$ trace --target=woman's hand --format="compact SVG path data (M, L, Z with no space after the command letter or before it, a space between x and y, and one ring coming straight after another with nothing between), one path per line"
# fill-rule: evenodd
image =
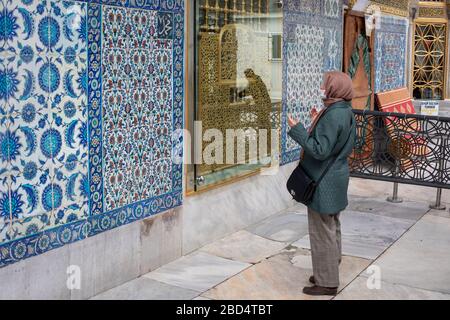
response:
M293 128L299 124L299 121L293 119L291 115L288 115L288 123L291 128Z
M311 120L314 122L315 118L319 115L319 112L316 107L313 107L310 113Z

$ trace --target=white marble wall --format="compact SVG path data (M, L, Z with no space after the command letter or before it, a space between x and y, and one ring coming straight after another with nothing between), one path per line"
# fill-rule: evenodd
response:
M0 299L85 299L124 283L133 279L181 256L181 215L179 210L173 210L158 216L124 226L66 246L30 258L0 269L0 281L2 290L0 290ZM80 290L69 290L66 283L68 278L67 270L68 266L77 266L81 272L81 285Z
M215 241L258 222L293 205L292 197L288 193L285 186L288 178L296 164L294 163L280 168L277 175L269 176L257 176L246 179L238 183L233 184L198 195L186 198L182 209L183 215L183 254L187 254L211 242Z
M28 259L0 269L0 299L86 299L145 274L213 241L250 226L291 206L292 201L285 190L285 183L294 165L282 167L276 176L257 176L208 192L186 198L184 206L145 220L130 224ZM81 267L81 290L67 290L67 268L72 265Z

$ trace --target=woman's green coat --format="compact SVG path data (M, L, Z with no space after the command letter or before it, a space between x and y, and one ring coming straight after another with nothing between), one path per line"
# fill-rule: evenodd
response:
M349 168L347 160L353 149L356 132L355 127L355 121L351 106L349 102L338 102L329 107L330 109L319 121L313 132L310 135L301 123L290 130L289 136L299 144L304 149L304 157L301 163L303 167L313 180L317 181L328 165L334 158L337 154L337 161L331 168L318 187L315 194L312 203L308 206L315 211L322 214L337 214L344 210L348 205Z

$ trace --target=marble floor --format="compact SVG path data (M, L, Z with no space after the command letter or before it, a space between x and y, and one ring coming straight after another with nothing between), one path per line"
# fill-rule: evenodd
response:
M416 222L410 219L393 218L382 215L376 215L371 213L347 211L341 215L342 231L342 249L344 255L353 256L373 260L379 256ZM300 248L310 249L310 243L308 235L295 242L293 245Z
M255 225L228 236L128 283L98 295L93 299L115 299L234 300L252 299L257 300L309 300L314 298L302 295L302 288L308 284L308 279L312 272L306 212L302 206L296 206L269 218ZM337 297L319 297L313 299L439 299L450 300L450 214L446 211L431 211L427 202L406 197L404 203L395 205L385 202L386 188L372 187L378 193L376 198L366 198L359 194L359 181L353 181L351 188L356 195L351 197L349 208L342 215L343 247L344 256L340 271L341 285Z

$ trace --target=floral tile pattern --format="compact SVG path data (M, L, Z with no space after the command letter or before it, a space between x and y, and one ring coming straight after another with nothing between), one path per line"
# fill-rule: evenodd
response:
M7 130L14 144L9 143L9 148L14 150L10 157L9 184L8 189L10 200L10 213L5 225L7 230L0 242L10 241L87 216L87 141L86 137L87 107L86 87L82 80L86 71L86 38L79 34L75 36L71 30L81 30L80 25L72 26L67 13L76 8L75 12L85 17L78 19L86 21L86 4L73 2L23 1L23 7L6 0L4 4L4 12L9 11L13 20L18 24L15 28L17 36L6 42L2 52L1 62L2 70L10 70L11 82L15 85L6 91L1 107L11 116Z
M42 214L52 210L45 201L44 188L48 191L52 188L47 185L49 173L51 169L51 159L52 146L46 144L43 134L50 126L49 119L48 94L42 88L47 81L42 75L46 69L46 61L37 55L26 57L13 55L12 49L2 53L1 66L2 71L10 70L8 81L14 85L5 87L5 94L1 102L2 108L8 114L6 126L2 127L3 143L9 146L8 190L7 191L9 203L4 201L2 213L5 219L6 232L2 234L1 242L13 240L17 234L12 227L15 222L28 219L32 216ZM41 77L44 81L39 81L39 73L42 69Z
M10 127L10 117L4 114L0 114L0 185L0 236L4 237L6 233L6 221L10 220L11 216L10 187L11 184L10 179L11 163L11 159L9 151L11 142L14 141L11 134Z
M311 125L309 116L312 106L322 107L322 101L320 97L320 87L324 71L341 70L343 49L342 44L342 37L343 21L342 16L343 0L288 0L283 3L284 17L284 34L283 53L284 57L283 72L283 110L282 133L282 165L298 160L300 156L300 147L288 136L287 115L291 114L307 126Z
M155 11L145 14L139 10L105 6L103 12L103 68L102 80L103 90L103 120L104 124L103 141L109 142L104 147L105 178L104 182L105 210L112 210L142 200L167 193L171 188L171 126L166 125L172 122L172 103L171 99L172 83L172 40L159 40L162 33L159 33L161 21L167 29L166 19L160 19ZM164 38L173 31L163 31ZM172 29L172 22L168 26ZM152 127L152 131L147 130Z
M49 52L59 57L64 58L64 62L69 65L76 64L77 57L83 60L87 59L87 3L71 1L57 0L47 0L51 2L48 16L50 20L54 21L56 30L60 29L61 36L53 35L58 33L50 27L48 29L49 36L48 45Z
M2 53L19 54L23 57L36 55L45 52L46 46L48 39L48 30L46 22L47 21L49 4L47 0L35 1L26 1L2 0L0 4L0 10L2 17L3 28L0 37L0 49Z
M111 0L93 1L37 0L0 0L0 267L160 212L181 204L181 165L172 162L173 151L179 152L179 146L172 142L172 132L183 127L183 53L184 1L145 1Z
M375 31L375 91L376 93L394 90L406 86L406 70L407 44L409 25L408 19L389 16L381 16L380 28Z
M322 49L324 45L325 37L325 32L323 29L305 25L297 25L296 30L296 42L288 44L287 57L287 94L286 101L293 117L308 125L310 124L310 120L308 116L311 106L321 106L322 103L319 90L321 86L324 54ZM287 150L294 150L298 148L297 143L291 139L287 139L286 144ZM300 86L297 84L305 84Z

